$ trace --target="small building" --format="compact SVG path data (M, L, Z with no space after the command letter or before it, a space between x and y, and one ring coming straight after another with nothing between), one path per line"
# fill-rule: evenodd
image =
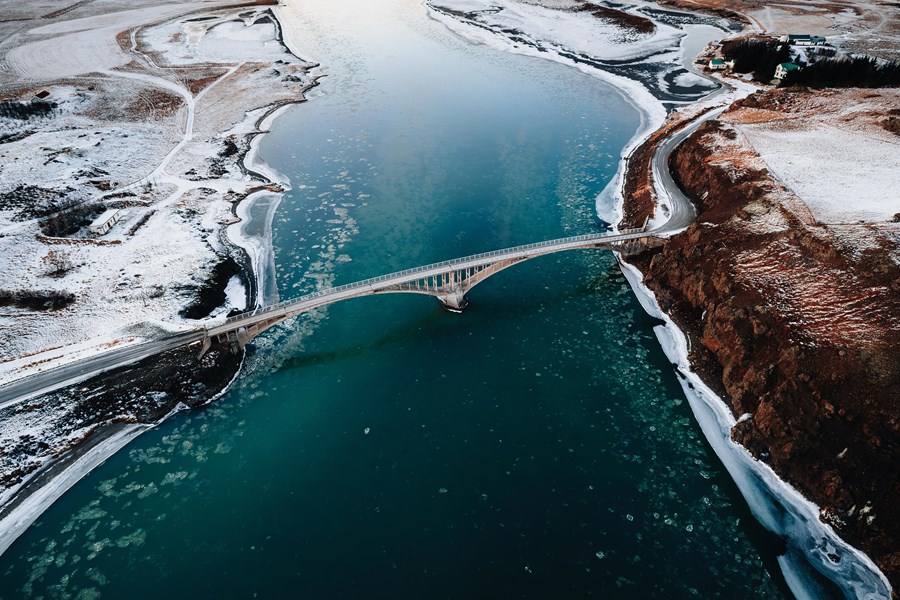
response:
M109 231L123 216L122 211L118 209L108 209L93 221L89 227L89 231L98 235L103 235Z
M44 101L50 96L50 92L46 90L41 90L34 95L31 100L32 103Z
M774 77L779 80L783 80L789 72L799 70L800 68L797 64L790 62L786 62L778 65L776 68Z
M710 61L708 66L710 70L725 70L727 65L723 59L716 58L711 60Z
M826 44L826 38L819 36L814 36L806 34L788 34L780 37L780 42L800 46L817 46Z

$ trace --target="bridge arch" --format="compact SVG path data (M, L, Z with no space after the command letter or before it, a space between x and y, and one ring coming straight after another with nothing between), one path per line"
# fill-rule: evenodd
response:
M658 235L641 228L615 234L585 235L525 245L451 260L406 270L328 289L266 307L261 307L226 319L225 323L206 326L206 336L241 347L267 329L287 319L307 311L341 301L364 296L391 293L409 293L429 295L437 298L445 309L461 313L467 304L466 295L472 288L498 273L512 266L537 257L559 252L578 249L611 249L630 255L649 246L663 243Z

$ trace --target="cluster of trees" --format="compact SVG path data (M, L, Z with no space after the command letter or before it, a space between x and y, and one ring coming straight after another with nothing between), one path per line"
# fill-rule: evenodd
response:
M32 117L48 117L52 115L53 111L56 107L55 103L45 101L26 102L4 101L0 103L0 117L22 120L26 120Z
M726 59L735 61L734 71L741 73L752 73L755 81L767 82L773 79L776 68L779 64L790 61L790 47L786 44L774 40L760 39L747 39L723 44L723 53Z
M39 224L42 231L45 235L53 237L63 237L75 234L82 228L90 224L94 218L102 211L102 207L84 204L79 204L74 201L69 201L65 207L41 220Z
M806 66L802 69L790 72L784 80L784 85L801 85L815 88L832 87L855 87L868 88L900 86L900 61L881 61L872 57L859 57L855 58L822 59Z

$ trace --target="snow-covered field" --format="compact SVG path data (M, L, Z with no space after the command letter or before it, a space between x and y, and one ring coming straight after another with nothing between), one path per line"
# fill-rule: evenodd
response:
M37 38L14 48L7 53L6 60L23 80L48 81L116 68L126 65L132 58L118 44L116 37L119 33L150 22L162 20L205 6L197 2L171 5L163 7L156 6L122 11L63 21L29 30L26 39Z
M771 124L756 124L743 127L743 131L775 176L800 196L818 222L828 224L861 221L887 221L900 211L900 139L894 143L819 123L814 126L791 127L789 121Z
M225 239L225 228L236 221L232 204L266 185L273 194L287 185L265 177L274 175L257 165L249 173L240 162L257 132L258 122L274 107L299 100L312 81L306 64L281 45L274 17L268 8L221 9L223 2L166 3L146 2L147 6L109 12L96 7L93 14L47 23L42 19L19 35L19 43L2 57L10 68L2 74L6 101L23 107L38 90L47 90L53 111L29 117L0 116L0 288L10 293L34 290L73 293L74 302L58 310L37 310L11 305L0 307L0 382L59 361L60 348L90 346L99 351L111 344L128 343L158 334L159 328L195 327L178 313L193 301L215 265L236 252L233 239ZM41 227L40 218L55 212L53 203L93 206L86 220L109 208L122 208L124 217L101 237L82 226L75 233L57 233ZM245 305L233 283L224 306L212 312ZM35 205L35 193L46 198Z
M884 128L890 111L900 103L900 93L894 89L864 90L846 89L820 91L813 94L778 92L771 106L760 108L741 108L726 115L724 120L734 123L771 172L787 187L798 196L818 224L835 225L862 222L886 225L900 210L900 137Z
M559 0L548 2L525 3L514 0L495 0L489 3L478 0L434 0L433 5L473 15L477 21L501 30L512 30L540 45L558 47L604 60L630 60L646 57L664 51L677 49L681 38L685 35L680 29L659 23L653 33L640 33L594 16L589 12L573 12L578 3Z

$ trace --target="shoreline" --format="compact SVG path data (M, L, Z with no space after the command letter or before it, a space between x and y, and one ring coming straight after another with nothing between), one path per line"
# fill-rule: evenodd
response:
M223 225L217 234L231 249L228 254L240 254L241 275L249 285L247 291L248 303L277 301L277 290L274 286L274 259L271 234L271 226L275 211L285 191L290 189L290 179L273 169L259 157L258 148L273 122L289 108L307 101L307 93L318 85L319 76L314 75L300 91L299 99L292 101L280 101L248 112L242 121L218 133L224 134L252 123L249 146L237 156L237 163L246 174L261 180L263 187L277 186L281 191L263 189L254 191L232 204L232 213L239 221ZM173 409L153 423L110 423L100 425L83 440L76 443L61 455L42 464L21 483L7 490L7 500L0 505L0 556L58 499L75 484L143 433L158 426L174 414L190 408L180 401ZM259 219L250 213L265 198L272 200L263 217L263 237L244 235L244 229ZM296 59L308 64L285 37L277 5L272 5L268 9L276 25L276 38ZM242 372L247 354L243 351L241 361L224 387L198 406L205 406L217 400L230 390ZM45 369L24 372L3 383L11 383L74 363L63 354L58 362ZM245 6L239 5L228 7L214 6L187 13L202 16L226 9ZM318 64L313 63L305 70L308 74L318 68ZM91 379L106 376L106 371L87 377ZM65 348L48 350L55 353ZM136 340L129 345L139 344L141 340ZM120 366L127 368L139 363Z
M885 575L864 552L843 540L831 526L819 519L820 508L781 477L768 465L754 458L746 448L731 440L731 429L738 421L728 406L696 373L689 359L688 338L669 315L660 308L653 291L644 286L642 271L617 257L617 261L633 292L647 314L665 322L653 328L662 350L673 365L684 393L706 439L728 472L755 517L766 529L789 539L788 551L794 550L794 556L778 555L778 561L791 591L800 598L804 598L809 586L803 572L791 559L809 559L801 553L816 547L817 569L823 576L828 569L836 576L845 578L847 574L837 572L839 565L829 558L821 543L824 538L830 541L834 549L842 549L856 558L889 592L890 584ZM859 598L876 598L882 596L877 589L860 589L862 583L849 585ZM804 530L807 535L799 541L795 532Z
M811 567L845 591L862 598L891 597L891 586L885 575L866 553L843 540L831 526L819 519L820 508L778 475L770 466L755 459L747 449L731 440L730 430L738 421L726 403L706 385L694 371L688 357L687 337L670 316L661 310L652 291L642 284L643 275L638 268L624 262L617 253L617 261L635 296L648 315L662 320L665 324L653 328L662 349L673 365L685 395L706 439L728 472L754 516L766 529L788 538L793 544L794 555L778 555L778 561L788 586L798 598L814 598L808 591L819 587L805 575ZM618 171L596 200L596 213L600 219L617 224L623 218L625 176L628 162L634 152L666 123L666 115L656 121L647 104L647 95L653 95L640 83L558 55L538 52L529 46L517 46L495 42L494 47L567 65L607 82L642 115L641 127L622 151ZM466 26L455 18L435 10L425 1L429 13L457 34L476 43L490 44L480 28L462 29ZM862 569L853 583L846 580L847 573L837 572L846 560L837 565L828 555L835 548L839 548L856 558ZM717 80L721 87L700 100L685 104L681 108L699 108L726 89L724 83ZM780 508L794 520L787 526L775 512ZM656 189L656 209L665 206L664 195ZM817 565L810 562L808 554L816 548ZM652 102L662 108L662 101L654 97ZM641 91L633 97L630 92L637 86ZM828 540L830 548L823 549L822 540ZM729 106L736 98L731 98L723 106Z

